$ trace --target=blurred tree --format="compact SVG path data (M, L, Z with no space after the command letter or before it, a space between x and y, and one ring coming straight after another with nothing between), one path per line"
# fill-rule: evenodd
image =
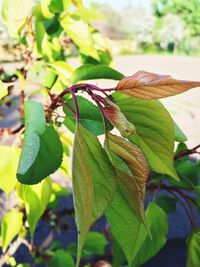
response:
M187 34L184 23L181 18L177 15L171 14L167 14L169 15L164 16L162 20L162 24L157 36L161 48L168 51L173 52L177 50L180 46L181 42L183 42Z
M119 27L125 32L130 39L134 39L137 43L139 47L141 45L144 44L152 44L153 42L153 33L155 25L155 19L153 15L151 13L144 9L135 9L133 8L128 10L128 9L124 11L122 15L123 19L122 18L122 23Z
M2 21L0 17L0 45L4 46L5 45L11 45L15 42L14 41L8 34L8 33L7 29L5 25Z
M154 0L153 3L154 14L158 17L162 17L170 13L175 14L181 17L186 24L191 33L192 36L199 36L200 34L200 0L189 0L191 1L185 0Z

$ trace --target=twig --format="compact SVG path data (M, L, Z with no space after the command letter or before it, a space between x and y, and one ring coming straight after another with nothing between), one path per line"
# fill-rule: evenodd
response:
M186 149L181 151L175 155L174 160L177 160L185 156L198 153L200 152L196 151L200 148L200 144L191 149Z
M183 207L186 212L191 223L192 230L194 230L196 227L195 221L194 217L195 218L192 206L188 199L188 196L183 193L179 188L171 186L169 186L162 184L158 185L154 184L147 187L149 190L153 189L153 190L158 188L158 187L167 191L173 195L178 199L180 203ZM176 194L176 193L180 195L185 201L187 205L187 208L184 203Z
M0 136L3 136L4 133L8 133L9 135L13 135L20 132L24 127L24 126L22 123L20 126L15 129L12 130L11 128L1 128L0 131Z
M75 109L76 119L78 123L80 119L79 109L77 99L75 94L73 90L70 90L70 92L72 95L74 103Z
M76 115L76 114L74 110L66 103L62 100L61 101L62 105L66 107L75 117Z
M27 242L24 240L20 238L17 239L17 240L12 243L6 253L1 256L0 257L0 266L2 266L7 263L7 258L15 254L15 253L20 246L21 244L25 244L27 247L28 242ZM28 248L30 249L29 246Z
M172 194L179 202L184 209L187 215L191 225L192 231L194 231L196 227L195 220L193 214L190 213L190 212L186 207L184 203L172 190L168 190L168 192Z

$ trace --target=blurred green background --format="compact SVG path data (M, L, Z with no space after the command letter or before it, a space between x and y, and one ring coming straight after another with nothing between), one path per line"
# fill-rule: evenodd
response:
M153 54L163 54L194 55L192 56L200 55L200 1L198 0L138 0L117 0L113 1L97 0L83 0L87 10L87 15L91 23L105 35L109 40L113 55ZM0 18L0 62L5 61L20 60L20 54L15 48L16 41L10 38L7 33L6 28Z

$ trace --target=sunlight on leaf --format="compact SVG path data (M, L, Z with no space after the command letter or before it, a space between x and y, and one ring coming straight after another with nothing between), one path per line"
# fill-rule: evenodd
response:
M50 178L47 178L39 184L35 185L25 185L18 183L17 186L17 192L19 197L24 201L27 215L27 219L29 224L30 229L31 237L33 237L35 229L36 226L38 221L44 212L49 202L51 195L51 189L52 185L51 180Z
M30 15L31 10L33 3L33 1L31 0L3 0L2 3L2 17L8 28L9 33L12 37L16 37L18 36L18 32L22 26L23 26L28 15Z
M119 82L116 88L117 91L121 92L140 99L158 99L167 97L179 94L184 92L195 87L200 87L200 82L191 81L177 80L168 75L162 75L151 73L144 71L138 71L137 73L129 77L126 77Z
M23 213L20 212L16 209L11 209L10 211L6 213L6 214L3 218L1 224L1 236L3 247L3 253L5 253L9 245L15 237L17 235L18 235L22 227L22 223Z
M0 99L1 99L7 95L8 93L8 86L0 80Z
M74 14L67 13L62 16L61 15L60 22L63 27L65 31L74 42L79 48L81 53L92 57L98 60L99 60L99 57L97 52L94 46L90 30L89 25L85 22L78 16Z
M8 194L13 190L15 186L17 181L16 176L17 169L19 158L20 153L20 149L16 147L14 147L0 146L0 163L1 161L0 168L0 189L1 189Z
M46 122L45 113L42 104L28 99L25 103L25 135L19 162L17 174L17 178L21 183L30 185L38 183L45 178L56 171L60 166L62 162L63 148L58 134L55 129L51 126L46 126Z

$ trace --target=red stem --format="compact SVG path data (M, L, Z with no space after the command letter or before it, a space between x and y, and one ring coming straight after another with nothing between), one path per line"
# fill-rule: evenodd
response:
M193 209L191 204L189 200L190 200L190 197L189 197L185 194L178 188L177 187L169 186L162 184L156 185L158 184L155 184L148 186L148 189L154 189L152 190L159 188L163 189L167 191L176 197L185 210L188 216L191 223L192 230L194 230L196 227L195 221L195 217ZM174 193L177 193L183 198L187 205L187 208L182 200Z
M183 150L178 153L176 154L178 155L175 155L174 159L177 160L185 156L197 153L200 153L196 150L200 148L200 144L191 149L187 149Z
M80 120L80 117L78 104L76 96L73 90L69 89L69 90L72 95L74 103L75 109L75 113L77 122L81 121Z

